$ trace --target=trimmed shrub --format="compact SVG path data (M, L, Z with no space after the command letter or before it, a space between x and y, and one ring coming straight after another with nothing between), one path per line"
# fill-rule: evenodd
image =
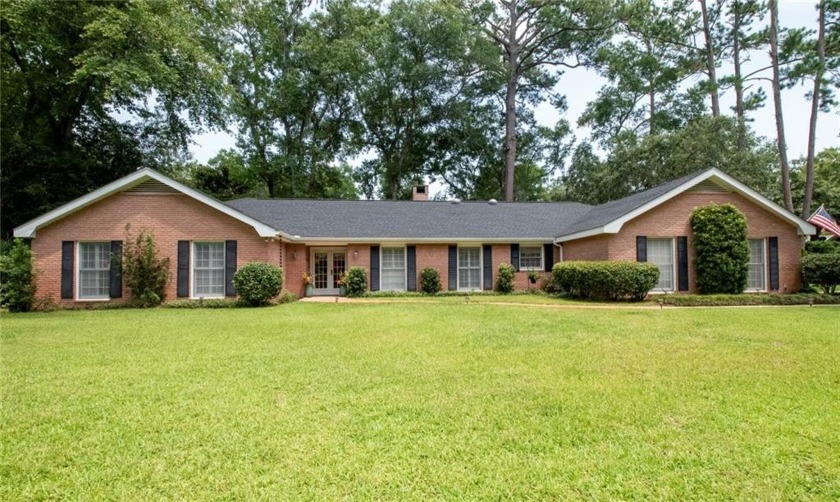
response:
M802 257L802 270L805 283L817 284L826 294L834 294L839 283L840 285L840 254L810 254Z
M659 278L659 270L657 266L651 263L647 263L624 261L572 261L555 264L552 271L552 290L563 292L572 297L576 298L602 300L643 300L650 290L654 288Z
M808 241L805 245L805 250L807 253L818 254L840 254L840 241L833 240L831 241Z
M499 266L495 289L497 293L508 294L514 290L514 281L515 271L514 267L510 264L503 262Z
M657 299L661 304L686 307L697 306L739 306L762 305L779 305L840 304L840 295L794 294L778 294L774 293L766 294L756 294L718 295L694 295L672 294L659 296Z
M233 284L239 297L248 305L255 306L267 304L269 300L275 297L281 292L283 284L283 270L276 266L262 262L251 262L236 271L233 277Z
M33 269L34 261L30 247L22 239L15 239L0 257L0 306L5 306L12 312L25 312L32 310L35 299L36 288Z
M695 249L695 266L697 289L702 294L726 293L731 294L741 293L746 289L747 282L749 255L749 247L747 239L747 226L746 217L732 204L711 204L694 209L690 218L693 235L693 241Z
M153 235L142 229L133 240L129 235L129 226L126 226L126 244L123 249L122 262L122 277L125 285L131 293L133 302L136 306L147 307L158 305L165 299L165 290L169 277L169 258L159 258L158 253ZM120 256L111 256L112 260L120 261Z
M429 295L434 295L440 292L441 288L441 284L439 271L436 269L428 267L422 269L420 275L420 281L421 293Z
M344 279L347 289L346 295L349 297L359 297L365 294L367 290L367 272L365 268L356 266L348 269L345 274Z

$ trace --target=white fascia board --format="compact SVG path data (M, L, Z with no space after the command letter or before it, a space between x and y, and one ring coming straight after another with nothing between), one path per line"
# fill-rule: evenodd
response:
M60 219L118 192L123 191L139 184L148 179L154 179L182 193L254 228L261 237L269 238L284 234L212 198L173 180L149 168L143 168L74 200L36 218L14 229L14 236L21 238L35 238L37 229Z
M521 243L551 243L554 239L553 237L531 238L512 237L500 238L496 237L492 238L463 238L429 237L420 238L412 237L391 237L387 238L379 237L307 237L295 236L288 238L284 237L286 241L300 243L334 244L338 245L351 243L356 244L399 243L408 243L412 244L419 243L451 244L458 243L473 243L496 244Z
M781 218L790 222L797 226L799 235L813 235L816 231L815 227L728 175L713 167L659 197L612 221L603 226L572 234L557 237L554 242L559 243L602 234L615 234L619 232L625 223L658 206L705 180L713 178L728 188L770 211Z

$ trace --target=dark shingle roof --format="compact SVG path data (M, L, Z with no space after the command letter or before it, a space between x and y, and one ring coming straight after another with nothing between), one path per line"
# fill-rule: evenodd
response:
M368 238L440 238L444 239L473 238L503 239L552 238L568 225L590 210L591 206L578 203L510 203L464 202L457 204L449 202L311 200L307 199L258 199L248 198L226 202L229 206L249 216L288 234L301 237Z
M448 202L314 200L310 199L260 199L248 198L229 201L227 205L246 215L287 234L304 238L404 238L408 239L431 238L451 240L466 239L547 239L601 227L648 203L699 175L694 173L642 192L597 206L571 202L512 203L464 202L456 204Z
M576 221L561 230L558 236L568 235L601 227L650 202L696 177L701 173L697 172L647 190L642 191L627 197L592 207L589 211Z

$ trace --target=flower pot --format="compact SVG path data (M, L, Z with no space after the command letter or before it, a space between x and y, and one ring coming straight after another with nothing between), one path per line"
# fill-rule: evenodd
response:
M307 297L311 297L313 294L314 290L313 285L309 284L308 284L306 285L305 286L305 296Z
M339 290L339 295L343 297L344 296L346 296L347 290L347 286L345 285L340 285Z

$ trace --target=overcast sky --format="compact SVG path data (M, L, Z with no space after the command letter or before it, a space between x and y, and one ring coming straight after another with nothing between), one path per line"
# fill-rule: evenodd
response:
M561 77L557 90L567 95L568 109L564 117L572 124L574 133L580 142L590 134L587 128L576 127L576 121L588 102L593 100L605 81L591 70L581 68L569 70ZM805 99L806 87L801 86L783 91L782 95L789 159L795 159L804 155L807 148L808 125L811 103ZM810 0L779 0L779 18L783 27L816 27L815 2ZM231 134L223 132L214 132L195 136L191 152L197 161L206 162L223 149L234 148L235 140ZM821 113L818 119L817 150L840 146L840 115L837 110L830 113ZM775 125L772 98L769 86L765 86L767 98L765 107L751 114L753 128L759 135L775 139ZM536 118L545 125L553 125L559 117L558 112L547 103L537 109ZM769 57L766 52L752 54L752 61L742 67L745 74L768 65ZM722 107L726 107L725 113L732 114L731 109L734 105L734 96L731 91L721 95ZM718 76L732 73L732 69L728 65L718 69Z

